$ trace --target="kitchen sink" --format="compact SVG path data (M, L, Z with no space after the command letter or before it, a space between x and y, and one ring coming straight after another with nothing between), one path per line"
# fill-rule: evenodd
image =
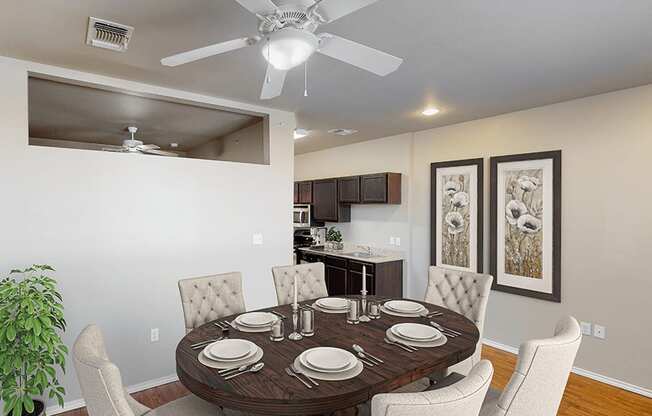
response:
M342 255L355 257L360 258L367 258L378 257L382 257L384 256L374 254L370 254L365 252L352 252L348 253L342 253Z

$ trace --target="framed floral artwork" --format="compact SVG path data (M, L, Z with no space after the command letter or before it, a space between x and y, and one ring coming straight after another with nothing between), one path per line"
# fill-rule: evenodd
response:
M483 268L483 159L470 159L454 161L431 163L431 264L447 268L465 271L482 272Z
M491 235L490 254L490 272L494 277L492 289L561 303L561 151L547 152L491 157L490 202L491 207L490 220Z

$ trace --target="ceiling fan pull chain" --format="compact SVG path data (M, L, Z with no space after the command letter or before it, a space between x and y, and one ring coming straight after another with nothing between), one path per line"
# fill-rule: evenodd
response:
M308 75L307 68L307 60L304 65L304 97L308 97L308 83L307 79Z

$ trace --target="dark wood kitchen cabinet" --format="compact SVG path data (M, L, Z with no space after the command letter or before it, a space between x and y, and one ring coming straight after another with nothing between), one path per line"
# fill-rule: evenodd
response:
M298 182L297 187L298 185L298 202L296 203L303 204L313 204L313 181L304 181L302 182Z
M403 260L395 260L379 263L369 263L328 254L317 254L313 251L298 250L297 263L306 263L323 262L325 266L325 278L329 296L358 295L362 288L362 266L366 267L366 282L368 294L389 297L403 297L402 287L403 283Z
M379 174L362 175L360 178L360 202L364 204L370 204L374 203L383 204L401 204L401 173L381 173Z
M295 182L294 185L294 204L298 204L299 202L299 186L298 182Z
M312 212L313 218L318 221L339 222L350 222L350 205L340 204L338 198L338 181L336 178L328 179L316 180L312 182L312 201L313 205Z
M360 203L360 178L361 177L357 176L350 177L338 178L338 190L339 194L338 197L340 203Z

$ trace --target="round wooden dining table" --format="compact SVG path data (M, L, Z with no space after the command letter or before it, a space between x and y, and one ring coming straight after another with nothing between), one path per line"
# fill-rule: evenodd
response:
M399 317L383 313L380 319L354 325L347 324L345 314L333 314L316 311L314 315L316 330L314 336L297 341L286 340L273 343L269 338L269 332L259 333L242 332L234 329L229 330L229 338L246 339L253 342L263 349L265 367L258 373L248 373L226 381L217 371L198 362L199 350L191 348L191 344L221 336L221 330L212 322L205 324L187 334L179 343L176 350L176 368L180 381L189 391L205 400L228 409L233 409L260 415L329 415L341 410L354 407L371 399L375 394L389 392L431 374L445 369L469 357L474 353L479 337L479 332L473 322L461 315L445 308L420 301L430 312L441 311L443 315L432 319L423 317L413 318ZM335 347L353 351L352 344L358 344L368 352L384 361L384 364L364 368L358 376L344 381L319 381L319 386L309 389L285 371L300 353L313 347ZM415 352L408 352L398 347L384 342L386 330L396 323L411 322L427 324L431 320L461 333L441 346L432 348L420 348ZM286 337L292 330L291 305L283 305L260 310L277 312L289 318L285 321ZM237 315L219 319L231 322Z

